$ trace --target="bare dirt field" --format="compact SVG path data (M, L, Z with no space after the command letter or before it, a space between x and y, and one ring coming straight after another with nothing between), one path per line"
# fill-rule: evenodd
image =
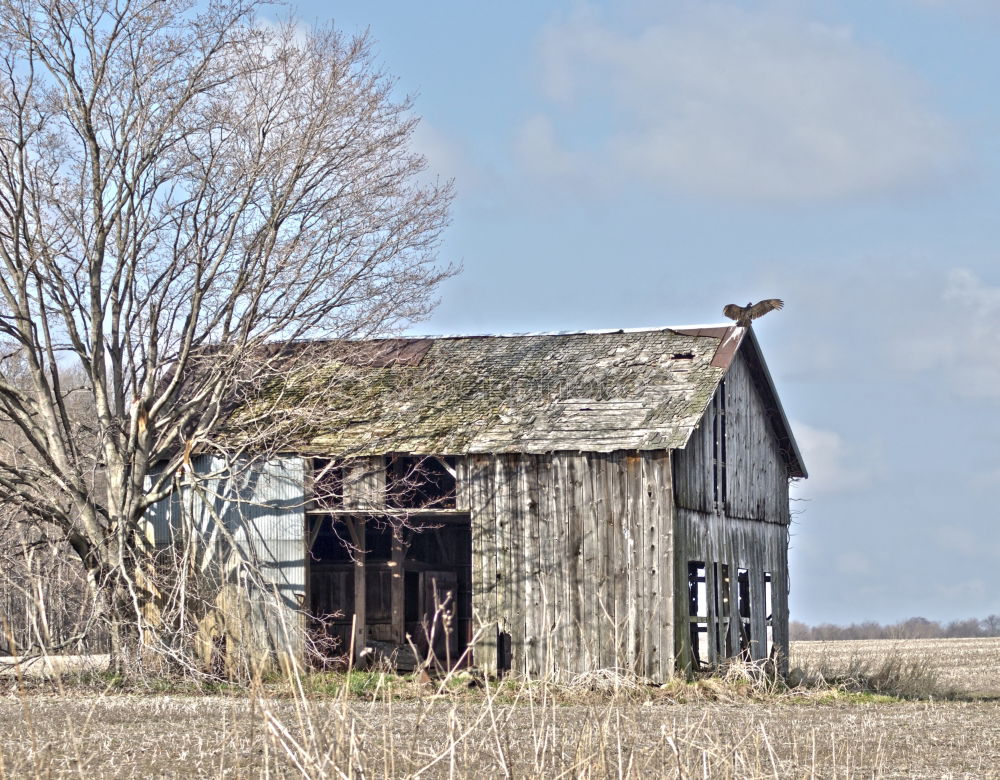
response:
M995 698L969 694L957 700L904 700L827 690L740 695L713 682L690 686L690 694L670 698L633 692L627 697L550 695L545 686L504 687L499 693L464 690L439 694L428 688L418 698L313 696L304 701L285 697L98 694L47 685L24 691L9 678L0 682L0 777L505 777L898 777L1000 777L1000 706ZM955 658L966 658L968 677L978 691L1000 691L996 641L951 640L931 643L804 643L793 648L793 663L814 663L825 652L825 663L850 663L851 649L870 654L933 653L940 666L961 677Z

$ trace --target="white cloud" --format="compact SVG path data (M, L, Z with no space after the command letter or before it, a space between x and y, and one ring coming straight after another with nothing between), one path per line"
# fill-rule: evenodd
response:
M959 156L955 133L946 121L925 106L916 80L886 57L856 42L849 30L767 12L748 11L730 4L684 3L634 33L621 32L585 13L550 29L542 42L541 86L551 102L549 118L534 116L523 127L518 146L523 159L543 174L559 177L569 161L591 170L590 180L604 182L634 178L677 190L739 199L785 201L820 200L889 192L936 182L956 169ZM555 159L548 170L537 160ZM601 126L600 138L586 137Z
M946 524L934 530L936 549L949 552L956 553L968 562L975 562L979 561L991 563L997 560L1000 555L1000 541L995 533L991 536L988 532L984 536L982 529L972 528L954 524Z
M909 308L913 322L908 331L891 339L891 355L900 368L913 372L932 372L950 384L962 396L983 398L1000 398L1000 340L997 336L997 323L1000 318L1000 287L989 284L967 269L957 268L949 271L935 298L912 302Z
M587 161L560 145L553 124L547 116L535 115L526 120L519 129L516 139L516 151L523 166L536 175L574 184L581 177L586 177Z
M482 185L486 176L485 172L472 163L472 157L461 142L449 136L425 120L421 120L415 128L412 140L412 149L427 158L427 170L424 178L448 180L454 179L457 187L462 190L476 188Z
M974 577L969 579L936 581L931 589L935 596L950 605L964 605L971 612L978 611L975 605L980 604L995 603L993 599L995 595L994 584L985 582L983 578Z
M848 446L839 433L810 426L798 421L791 421L793 431L809 473L809 479L793 484L796 497L808 497L819 494L850 492L868 486L880 469L872 453L859 451L854 447Z

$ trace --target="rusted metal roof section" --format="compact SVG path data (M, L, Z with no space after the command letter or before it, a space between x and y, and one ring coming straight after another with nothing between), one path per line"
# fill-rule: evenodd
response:
M337 456L409 452L446 454L575 451L661 450L684 447L703 414L743 338L744 329L732 327L702 327L685 330L658 329L512 336L477 336L367 342L358 354L347 357L337 348L307 380L328 388L323 408L300 450ZM280 395L291 400L284 387ZM356 357L367 353L367 362Z
M724 369L728 369L742 341L746 329L737 327L726 328L726 333L722 335L720 343L712 360L712 365Z
M364 366L380 368L395 366L418 366L433 343L433 339L425 338L416 339L385 339L355 342L340 342L337 347L339 359L352 366Z

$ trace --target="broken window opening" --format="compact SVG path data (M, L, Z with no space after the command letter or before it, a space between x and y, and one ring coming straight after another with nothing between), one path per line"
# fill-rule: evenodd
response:
M395 455L386 457L387 503L391 509L455 509L457 492L456 461L455 457Z
M741 568L738 570L737 587L738 610L740 621L740 654L746 660L752 660L751 639L751 600L749 570Z
M713 496L717 508L722 509L727 501L726 446L727 433L726 428L726 395L725 380L722 380L712 402L713 412Z
M773 627L774 625L773 616L772 573L764 571L765 598L766 656L769 660L773 657L774 649Z
M341 462L325 458L312 458L312 476L311 485L312 489L313 509L342 509L345 505L344 495L347 467Z
M709 665L709 626L706 569L705 563L701 561L690 561L688 566L689 615L692 669L697 670L705 668Z

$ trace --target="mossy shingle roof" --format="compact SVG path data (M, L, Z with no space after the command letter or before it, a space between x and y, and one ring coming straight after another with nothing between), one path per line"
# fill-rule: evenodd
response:
M682 448L702 416L745 332L741 327L712 327L500 336L475 336L367 342L345 358L342 352L318 362L305 376L285 383L280 394L285 404L294 402L296 382L302 394L323 387L321 403L310 410L311 421L299 444L303 451L335 456L405 452L446 454L518 452L648 450Z

